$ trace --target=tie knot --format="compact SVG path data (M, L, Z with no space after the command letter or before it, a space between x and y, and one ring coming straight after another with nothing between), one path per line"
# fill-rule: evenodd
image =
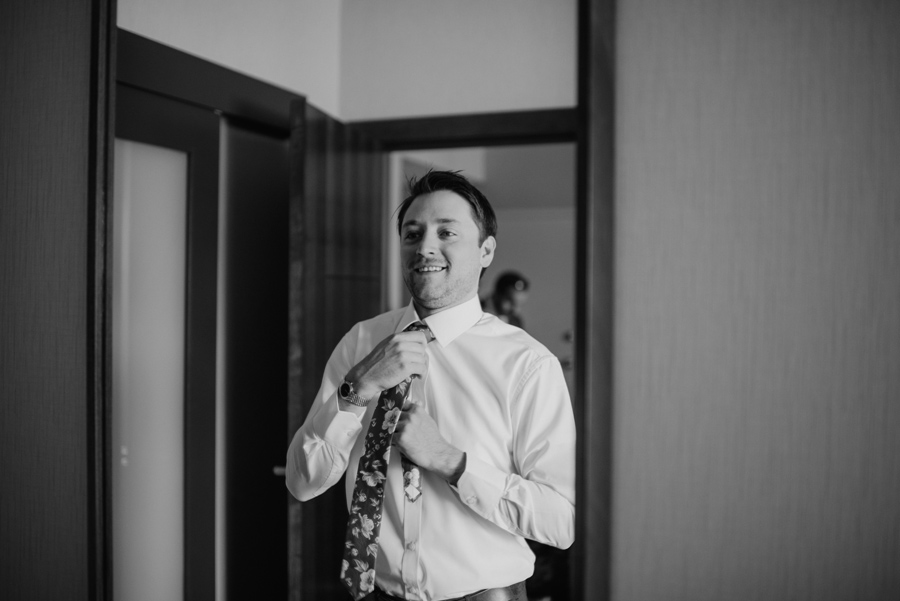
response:
M404 331L424 331L429 342L434 338L433 334L429 328L423 321L418 321L413 323L406 327Z

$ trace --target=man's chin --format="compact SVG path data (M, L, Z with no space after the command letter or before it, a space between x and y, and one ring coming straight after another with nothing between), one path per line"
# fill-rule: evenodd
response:
M430 310L439 310L448 304L445 299L438 297L423 296L414 294L412 294L413 299L417 305Z
M416 305L421 308L433 312L438 311L446 307L452 303L448 296L435 293L435 291L411 289L410 293Z

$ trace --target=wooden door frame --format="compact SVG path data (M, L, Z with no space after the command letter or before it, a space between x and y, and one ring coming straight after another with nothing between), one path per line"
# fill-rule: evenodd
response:
M573 599L607 599L610 595L610 535L612 455L613 244L614 38L615 0L578 0L578 106L571 109L358 123L390 150L494 144L513 144L573 141L577 144L576 323L582 335L576 338L576 416L579 427L577 464L578 486L576 514L579 534L574 547L575 576ZM96 129L90 197L93 242L89 250L91 301L90 313L90 410L93 420L88 437L93 461L90 471L93 544L90 563L92 589L100 599L108 596L108 527L107 432L108 391L106 245L107 194L111 187L112 108L115 104L112 89L117 73L116 57L117 33L114 26L114 3L97 2L106 9L97 20L96 40L99 71L92 78L95 90L91 123ZM253 108L251 117L279 129L288 129L286 105L278 98L282 93L270 89L274 96L261 109ZM197 97L195 102L245 118L247 109L232 101L228 83L216 87L215 98ZM190 68L175 71L168 74L190 79Z
M112 509L109 467L113 450L109 448L110 428L112 358L110 347L109 309L111 296L110 267L111 213L114 209L113 188L113 148L116 135L116 92L120 89L130 89L206 111L209 115L249 129L287 140L290 129L290 103L304 98L297 94L228 69L112 25L107 50L112 64L104 79L109 97L105 129L98 127L104 142L104 155L98 159L103 194L99 194L92 240L94 321L92 341L96 349L92 375L97 384L93 409L92 486L94 490L94 524L92 531L96 558L91 567L93 578L92 598L112 599L111 515ZM202 557L189 548L185 548L185 561L199 565L203 576L202 587L194 587L186 592L186 599L210 598L215 589L209 587L210 570L214 570L215 557L208 557L209 545L204 545ZM214 526L212 518L206 516L200 536L208 540ZM191 506L195 512L210 504L210 495L204 493ZM207 349L200 359L210 368L209 359L215 360L215 353ZM216 271L213 267L195 275L215 277ZM206 432L205 447L214 442ZM202 485L209 489L211 472Z
M577 167L576 184L576 233L575 340L576 386L575 410L578 440L576 460L577 485L576 502L577 535L571 559L571 591L573 600L610 599L611 537L613 342L614 126L613 65L615 0L578 0L578 106L574 108L349 122L379 142L385 151L571 142L576 144Z

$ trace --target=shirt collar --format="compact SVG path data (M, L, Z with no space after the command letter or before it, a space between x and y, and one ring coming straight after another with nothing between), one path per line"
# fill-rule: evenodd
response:
M411 300L396 327L395 332L402 332L411 324L422 320L429 328L441 346L445 347L450 344L460 335L476 324L481 318L483 314L480 301L476 294L469 300L448 309L441 311L421 320L418 316Z

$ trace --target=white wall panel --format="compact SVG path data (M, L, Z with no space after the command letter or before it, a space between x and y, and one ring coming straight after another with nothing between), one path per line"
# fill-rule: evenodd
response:
M341 60L341 117L350 120L570 107L576 104L576 2L572 0L454 0L450 1L382 0L375 2L344 0L342 17Z
M332 115L337 115L339 108L340 18L341 2L330 0L256 0L249 2L238 0L118 0L117 19L119 27L218 64L304 95L309 101Z

